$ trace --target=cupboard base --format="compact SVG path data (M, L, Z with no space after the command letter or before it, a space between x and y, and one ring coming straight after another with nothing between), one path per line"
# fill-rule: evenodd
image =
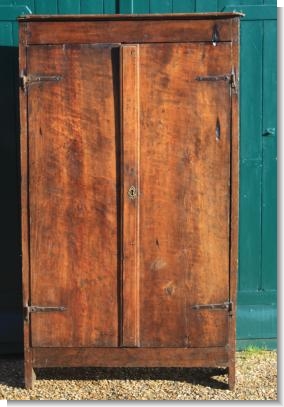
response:
M227 347L197 348L62 348L58 347L54 348L49 348L40 347L36 348L30 348L31 360L25 362L25 384L26 388L32 388L35 379L34 372L34 368L57 367L209 367L228 367L228 386L231 391L234 387L235 381L235 361L229 358L229 352Z

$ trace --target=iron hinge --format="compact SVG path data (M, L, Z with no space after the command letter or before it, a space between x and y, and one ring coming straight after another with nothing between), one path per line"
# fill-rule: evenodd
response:
M36 75L34 74L26 75L23 71L20 76L20 86L25 93L30 85L34 84L38 84L44 82L57 82L61 80L63 76L59 75Z
M225 310L229 312L232 312L233 303L229 301L227 301L227 302L215 304L196 304L191 307L192 309L197 310Z
M235 71L233 70L231 73L230 77L230 81L231 87L234 91L236 94L238 91L238 85L237 83Z
M230 75L213 75L209 76L197 76L196 79L198 81L209 81L213 82L218 81L229 81L231 77Z
M24 317L25 321L29 321L29 317L30 313L49 312L62 312L67 310L67 308L63 306L38 306L33 305L29 306L25 306L24 309Z
M212 82L221 81L227 81L232 86L230 87L236 91L237 91L237 87L236 76L234 71L233 70L230 74L222 75L217 75L201 76L197 76L195 79L198 81L208 81Z

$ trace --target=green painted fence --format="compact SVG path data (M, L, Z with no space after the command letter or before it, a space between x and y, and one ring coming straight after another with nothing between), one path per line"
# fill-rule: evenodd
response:
M19 159L18 75L17 50L18 37L17 15L33 13L39 14L128 13L158 13L226 11L231 10L242 11L246 14L241 23L241 57L240 110L241 118L240 133L241 137L240 172L240 224L239 279L237 321L237 335L239 348L252 344L276 348L276 312L277 257L276 253L277 205L276 188L277 184L276 99L276 51L277 47L276 20L277 9L275 0L240 0L236 1L212 0L15 0L0 0L0 183L1 187L0 204L0 252L1 256L0 279L0 353L13 353L22 351L20 247Z

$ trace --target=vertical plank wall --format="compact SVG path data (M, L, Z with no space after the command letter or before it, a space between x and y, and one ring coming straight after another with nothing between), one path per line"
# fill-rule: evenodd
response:
M276 347L276 215L276 192L277 180L276 147L276 0L64 0L0 0L0 130L0 252L1 256L0 277L0 353L13 353L22 351L20 247L18 151L19 131L17 85L17 15L30 13L43 14L126 13L168 13L177 12L244 11L246 16L241 23L241 108L240 207L239 280L237 323L238 349L253 344L272 348Z

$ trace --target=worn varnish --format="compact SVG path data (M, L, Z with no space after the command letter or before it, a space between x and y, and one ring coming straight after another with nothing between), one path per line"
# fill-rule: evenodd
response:
M52 352L47 348L36 347L33 353L33 363L35 367L44 367L67 366L73 367L88 366L122 367L120 366L133 367L145 366L152 367L208 367L209 365L222 366L227 366L228 356L227 350L223 347L201 348L135 348L131 347L121 348L52 348Z
M239 15L217 13L200 15L132 16L38 16L20 19L21 133L23 291L25 348L25 381L27 388L33 385L33 367L62 366L229 366L229 387L233 389L235 377L235 317L238 223L238 57Z
M140 224L140 265L141 279L140 286L141 310L141 343L146 346L223 346L227 340L227 314L221 311L192 311L193 304L221 303L227 300L229 295L229 206L230 184L230 85L226 82L200 82L196 80L197 74L208 75L230 72L231 44L221 44L217 47L208 44L140 45L140 86L143 90L140 101L141 111L141 138L140 169L141 173ZM215 127L218 119L222 124L223 137L216 141Z
M56 83L31 84L28 90L29 136L29 190L31 295L30 299L33 305L55 306L60 305L67 307L66 312L34 313L31 317L33 346L116 346L118 342L117 277L118 272L117 211L117 188L116 140L119 136L116 127L117 116L114 93L118 93L118 77L112 72L118 61L118 48L114 46L65 45L32 47L27 50L27 72L58 74L63 78ZM103 313L95 311L103 308Z
M140 131L139 92L140 88L139 77L140 67L139 50L139 46L135 45L126 45L121 48L121 106L122 164L122 177L123 181L121 190L122 194L123 209L122 215L123 232L122 239L123 245L122 249L123 255L122 265L123 273L122 289L123 297L122 331L121 342L123 346L137 346L140 344L139 339L139 279L140 223L139 216L140 212L139 208L140 198L140 171L139 167L140 143Z

